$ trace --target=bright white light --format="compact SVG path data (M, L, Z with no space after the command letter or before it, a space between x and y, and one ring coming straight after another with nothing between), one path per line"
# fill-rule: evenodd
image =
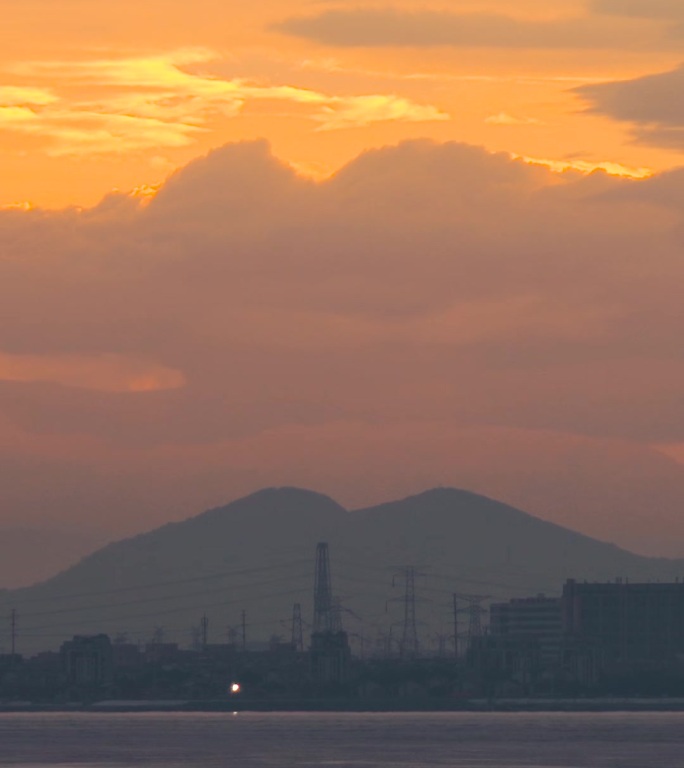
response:
M239 693L241 689L241 685L238 683L233 683L230 688L231 692L231 693L235 694Z

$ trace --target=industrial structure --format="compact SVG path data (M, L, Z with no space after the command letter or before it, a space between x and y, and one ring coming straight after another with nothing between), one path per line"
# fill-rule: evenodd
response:
M342 686L349 681L351 653L347 634L342 628L339 604L333 597L328 543L322 542L317 545L314 581L314 618L310 652L312 676L316 684L326 687Z
M169 641L163 628L155 626L150 642L129 642L125 633L77 635L62 644L60 652L44 652L27 659L20 654L20 612L13 609L7 617L7 654L0 653L0 700L82 700L111 695L134 698L211 698L250 696L260 699L355 697L400 699L419 695L440 697L578 695L659 693L684 695L684 583L631 583L624 579L603 583L567 580L559 597L541 594L490 603L490 596L445 590L450 602L427 601L421 594L427 574L410 565L395 569L392 584L402 590L399 596L386 598L384 623L375 624L375 639L357 625L348 633L342 626L343 609L350 622L364 620L345 607L334 590L329 543L318 542L315 553L310 624L306 622L302 601L291 604L291 619L279 621L289 635L271 634L267 643L247 636L247 607L239 610L239 621L228 627L227 642L210 642L210 614L204 609L195 622L188 648ZM438 634L427 635L416 613L419 603L442 613ZM353 656L349 638L361 651ZM390 615L388 605L396 603L400 608ZM259 628L258 618L249 626ZM453 653L446 652L453 640Z

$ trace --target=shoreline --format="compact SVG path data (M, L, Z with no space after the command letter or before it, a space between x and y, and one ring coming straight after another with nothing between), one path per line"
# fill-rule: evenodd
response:
M105 700L85 703L51 704L28 702L0 702L0 714L64 713L121 714L150 713L186 713L190 714L209 713L360 713L379 714L402 713L583 713L654 712L673 713L684 712L684 698L598 698L594 699L493 699L446 700L441 702L412 699L403 701L344 699L299 699L274 701L260 700L175 700L141 701Z

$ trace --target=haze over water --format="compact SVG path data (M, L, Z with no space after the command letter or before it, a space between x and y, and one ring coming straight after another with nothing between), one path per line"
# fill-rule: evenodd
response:
M274 768L331 766L423 768L429 766L463 768L681 768L684 743L684 714L641 713L561 714L474 714L470 713L418 714L313 714L309 713L155 714L14 714L0 716L0 765L33 768L58 765L64 768L131 768L139 766L163 766L167 768Z

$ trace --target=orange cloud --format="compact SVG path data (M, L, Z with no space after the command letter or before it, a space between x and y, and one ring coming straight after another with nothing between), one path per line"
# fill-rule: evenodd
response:
M186 383L182 373L157 365L116 355L108 354L90 357L80 356L64 356L14 355L0 353L0 381L17 382L51 382L65 386L81 388L104 392L149 392L181 387Z
M188 66L208 63L218 57L216 53L203 49L187 49L156 56L82 61L46 61L16 64L8 69L16 75L49 80L57 95L66 88L94 91L94 96L78 98L54 95L52 91L12 86L0 90L0 128L39 137L48 142L44 150L51 156L127 153L154 148L182 147L191 144L216 116L234 117L249 103L269 101L305 110L300 114L318 124L317 130L330 131L382 122L429 122L450 120L448 114L434 106L418 104L409 99L390 94L338 96L289 85L273 85L237 79L228 79L186 71Z

